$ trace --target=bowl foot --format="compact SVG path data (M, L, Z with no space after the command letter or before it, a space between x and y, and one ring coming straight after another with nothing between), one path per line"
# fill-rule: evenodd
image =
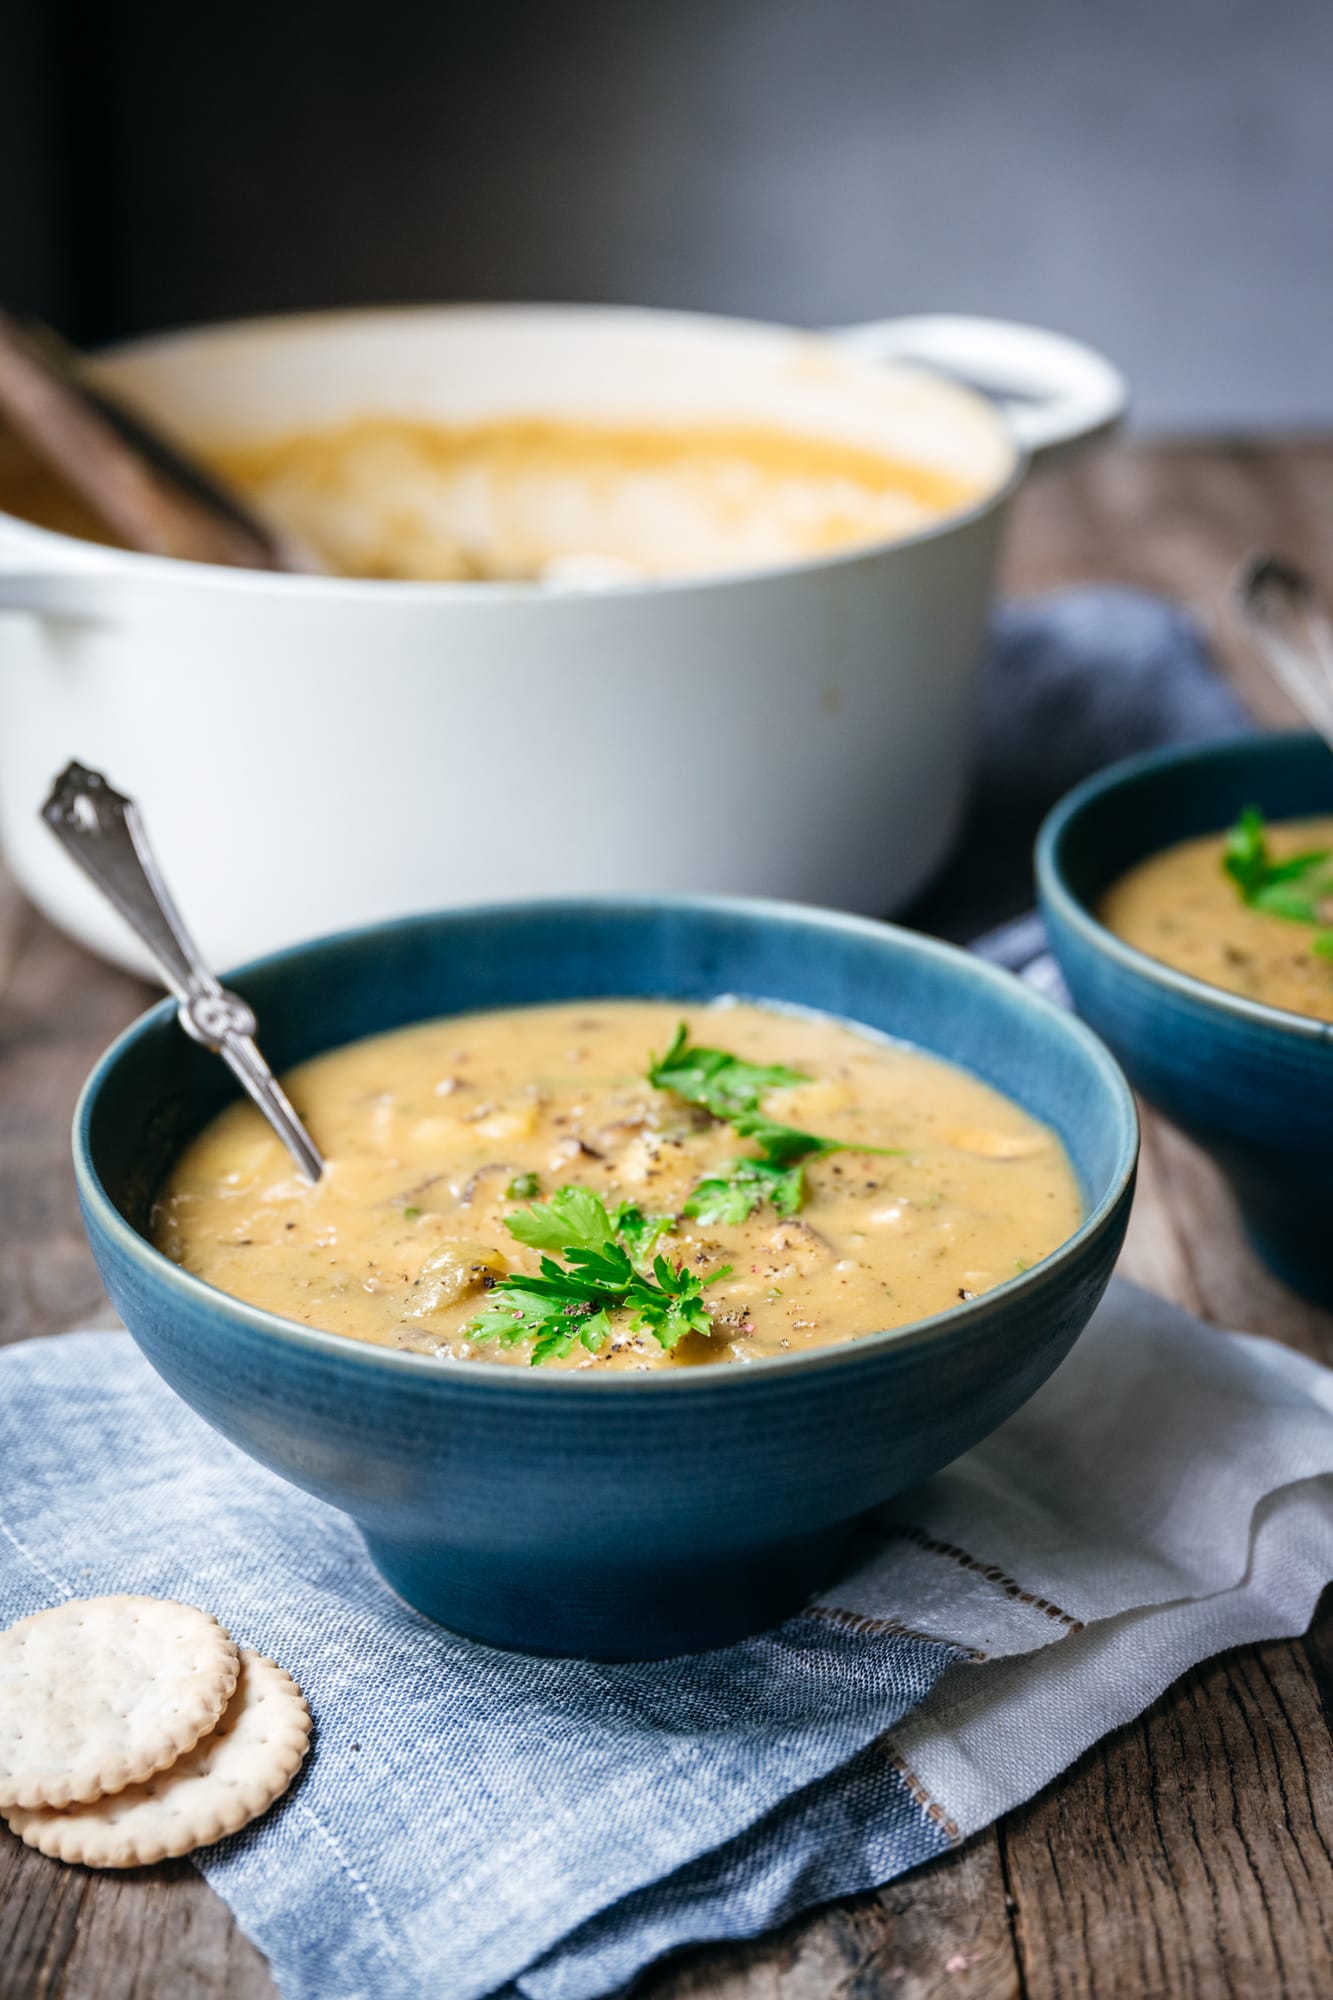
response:
M620 1661L652 1659L716 1649L782 1622L835 1574L850 1552L857 1524L850 1522L774 1543L669 1561L640 1553L622 1568L589 1559L562 1563L545 1549L515 1555L400 1540L363 1529L368 1552L385 1582L413 1608L462 1636L499 1648L543 1655Z

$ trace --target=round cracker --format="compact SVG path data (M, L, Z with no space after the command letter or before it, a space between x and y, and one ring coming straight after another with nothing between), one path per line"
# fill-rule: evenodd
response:
M192 1606L146 1596L124 1595L71 1600L23 1619L0 1634L0 1807L55 1808L91 1801L144 1779L173 1762L214 1728L233 1695L239 1672L238 1649L215 1617Z
M5 1808L3 1817L26 1844L53 1858L100 1868L130 1868L182 1855L231 1835L267 1810L291 1783L307 1751L311 1720L306 1700L291 1676L269 1659L248 1648L242 1649L240 1677L234 1695L216 1728L169 1768L117 1794L64 1810Z

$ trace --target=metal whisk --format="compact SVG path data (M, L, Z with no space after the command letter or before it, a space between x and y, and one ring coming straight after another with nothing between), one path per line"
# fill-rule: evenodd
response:
M1293 563L1272 553L1258 552L1247 558L1238 572L1235 585L1238 601L1276 679L1312 726L1333 748L1333 620L1320 590L1311 577Z

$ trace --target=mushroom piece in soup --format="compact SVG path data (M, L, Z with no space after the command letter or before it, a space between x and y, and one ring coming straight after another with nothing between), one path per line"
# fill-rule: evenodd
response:
M613 999L502 1010L436 1020L352 1044L304 1063L284 1080L328 1161L321 1183L307 1186L252 1106L231 1105L188 1148L159 1192L153 1238L174 1261L225 1292L312 1327L447 1360L484 1359L580 1368L657 1369L793 1354L917 1320L985 1292L1041 1259L1077 1229L1081 1212L1075 1175L1056 1135L996 1090L941 1059L829 1018L733 1001L700 1006Z

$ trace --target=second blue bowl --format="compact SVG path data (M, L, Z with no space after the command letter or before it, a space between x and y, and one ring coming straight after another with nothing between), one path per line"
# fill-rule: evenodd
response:
M1111 884L1141 860L1176 842L1228 827L1251 804L1273 820L1333 813L1333 755L1314 735L1280 734L1157 753L1118 764L1073 791L1048 817L1037 843L1038 888L1050 940L1078 1010L1102 1036L1144 1098L1212 1155L1230 1180L1252 1245L1280 1278L1313 1301L1333 1306L1333 1025L1279 1010L1203 983L1148 956L1112 934L1096 917L1098 903Z

